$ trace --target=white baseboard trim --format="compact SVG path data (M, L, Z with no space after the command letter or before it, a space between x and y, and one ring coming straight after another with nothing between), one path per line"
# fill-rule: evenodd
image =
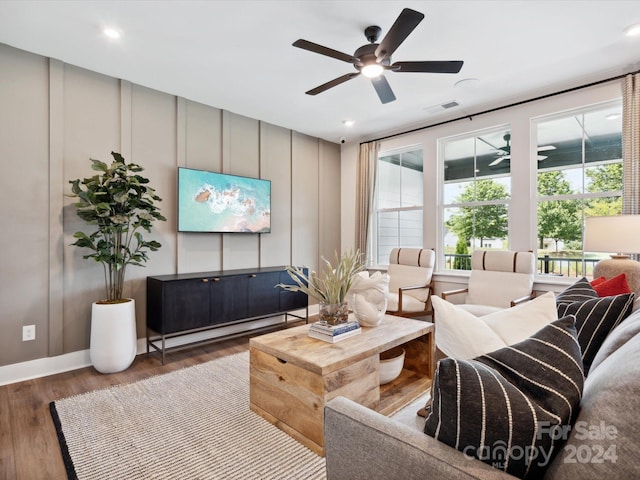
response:
M47 357L10 365L0 366L0 386L56 374L91 366L89 350L88 349L52 357ZM252 328L257 328L283 323L283 316L278 316L254 321L248 324L231 325L213 330L205 331L166 340L167 347L180 345L202 340L210 339L242 332L247 332ZM137 343L137 355L146 353L146 338L138 338ZM309 308L309 316L317 312L317 304ZM292 313L304 316L304 309Z
M89 350L83 350L52 357L47 357L15 364L8 365L0 367L0 386L64 372L81 368L91 365L89 354Z

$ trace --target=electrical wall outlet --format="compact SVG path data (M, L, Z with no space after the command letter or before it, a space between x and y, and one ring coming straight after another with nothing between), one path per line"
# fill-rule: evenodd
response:
M28 341L35 340L36 336L36 326L34 325L26 325L28 326L23 326L23 337L22 339L24 343L24 341Z

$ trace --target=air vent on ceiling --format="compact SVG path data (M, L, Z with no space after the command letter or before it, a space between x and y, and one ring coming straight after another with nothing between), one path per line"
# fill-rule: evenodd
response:
M459 106L458 102L454 100L446 102L445 102L441 104L428 107L424 109L427 113L431 115L439 113L445 110Z

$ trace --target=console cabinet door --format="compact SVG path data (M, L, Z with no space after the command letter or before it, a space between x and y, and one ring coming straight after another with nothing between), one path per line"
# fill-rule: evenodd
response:
M232 275L228 276L213 277L210 283L211 287L210 305L211 319L211 324L217 324L235 321L247 317L247 291L248 277L245 275Z
M247 317L252 317L268 315L271 313L279 311L279 292L280 288L275 286L279 283L280 277L280 272L270 272L266 273L261 273L253 274L248 276L248 308Z
M209 308L209 284L207 279L191 279L167 282L162 283L161 310L160 318L152 318L151 327L160 334L167 334L209 326L210 315Z

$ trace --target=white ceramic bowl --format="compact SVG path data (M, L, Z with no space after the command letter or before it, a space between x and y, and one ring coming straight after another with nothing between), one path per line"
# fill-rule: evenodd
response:
M392 382L394 380L400 375L404 364L405 354L405 350L401 347L396 347L380 354L379 377L380 385Z

